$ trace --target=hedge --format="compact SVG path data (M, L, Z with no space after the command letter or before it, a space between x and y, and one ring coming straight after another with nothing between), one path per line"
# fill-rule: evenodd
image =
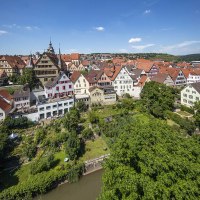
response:
M61 182L65 180L70 176L71 176L71 171L63 170L58 170L60 171L54 170L49 170L51 171L39 173L20 183L7 189L3 190L0 194L0 199L3 200L19 200L24 199L22 200L29 199L33 199L31 198L37 195L46 193L46 192L55 187ZM74 175L75 178L79 177L82 174L83 170L83 164L79 164L73 167L76 169L72 171L74 172L72 173L76 172L77 176Z

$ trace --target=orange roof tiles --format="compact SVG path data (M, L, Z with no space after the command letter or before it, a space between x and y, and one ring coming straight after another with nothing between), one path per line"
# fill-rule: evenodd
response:
M8 91L4 89L1 89L0 92L0 96L1 96L10 101L13 99L12 95L10 95Z
M5 111L9 111L11 109L11 105L4 100L4 99L0 97L0 108Z
M78 53L72 53L71 55L71 59L74 60L79 60L80 58L80 54Z
M77 79L81 76L81 73L78 71L74 71L71 76L70 78L73 83L75 83Z

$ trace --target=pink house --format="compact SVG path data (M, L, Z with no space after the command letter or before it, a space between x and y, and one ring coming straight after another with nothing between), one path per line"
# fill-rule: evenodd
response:
M60 73L53 81L49 81L45 84L44 91L45 89L45 94L46 98L54 98L63 97L71 95L75 94L74 93L74 88L73 84L66 74L64 72L60 72Z

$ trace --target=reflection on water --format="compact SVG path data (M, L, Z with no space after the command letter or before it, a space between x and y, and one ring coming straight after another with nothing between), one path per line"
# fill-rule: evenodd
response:
M55 189L44 195L38 196L40 197L35 198L35 200L95 200L98 196L100 194L101 186L102 182L101 181L103 170L100 170L98 171L82 177L77 183L69 184L67 183L60 186Z

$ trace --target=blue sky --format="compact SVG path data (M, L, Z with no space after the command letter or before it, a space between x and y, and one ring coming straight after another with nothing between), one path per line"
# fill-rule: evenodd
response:
M196 53L200 53L200 0L97 0L32 0L0 0L1 9L0 24L0 54L25 54L34 53L37 51L42 52L48 47L50 36L54 47L57 52L60 45L62 53L67 53L78 52L82 53L105 52L125 52L129 53L152 52L170 53L178 55Z

